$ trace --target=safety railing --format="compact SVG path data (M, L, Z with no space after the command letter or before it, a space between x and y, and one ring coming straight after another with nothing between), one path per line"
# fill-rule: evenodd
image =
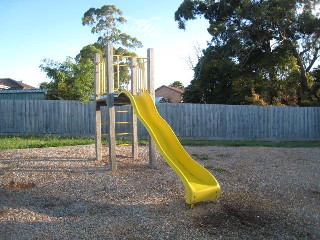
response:
M147 89L147 58L134 56L113 55L113 73L114 89L112 89L112 92L120 92L123 90L130 90L134 88L139 92ZM96 97L103 96L109 92L107 86L107 63L105 59L100 60L96 58L95 67L95 92ZM134 84L135 86L131 85Z

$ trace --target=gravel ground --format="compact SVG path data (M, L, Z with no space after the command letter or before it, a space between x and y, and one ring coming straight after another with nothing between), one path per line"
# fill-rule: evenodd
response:
M177 239L320 239L320 148L275 148L253 147L185 147L189 153L216 176L222 188L222 194L218 203L199 203L192 210L184 202L184 192L183 185L161 156L157 157L157 169L149 169L147 147L140 147L139 160L130 159L131 147L117 147L118 162L119 170L114 173L109 172L106 164L94 160L94 145L82 146L36 149L10 150L0 151L0 239Z

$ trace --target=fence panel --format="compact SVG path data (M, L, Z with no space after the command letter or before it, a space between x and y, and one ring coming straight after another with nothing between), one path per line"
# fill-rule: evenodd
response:
M304 107L244 106L201 104L170 104L166 103L157 105L158 111L169 124L179 138L190 139L206 139L210 140L217 139L234 140L238 139L251 140L320 140L320 108L316 107L302 108ZM95 107L93 102L83 104L77 101L15 100L0 100L0 135L28 135L32 134L39 135L82 136L94 136L95 126ZM131 112L125 113L116 113L116 122L131 122ZM132 132L130 124L117 124L116 132ZM139 121L138 131L141 138L147 138L147 131ZM107 114L106 107L103 107L102 121L107 121ZM117 107L117 110L132 110L132 106ZM103 126L103 132L107 133L107 126Z

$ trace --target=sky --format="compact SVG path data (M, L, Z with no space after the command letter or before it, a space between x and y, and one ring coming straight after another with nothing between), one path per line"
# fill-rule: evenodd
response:
M193 78L193 71L188 63L190 57L196 64L196 54L195 47L205 48L210 36L207 32L208 22L203 19L189 21L185 31L178 28L178 24L174 20L174 13L184 0L163 0L159 1L141 0L121 0L116 1L94 0L0 0L0 78L11 78L38 88L41 82L50 81L39 67L44 59L50 59L55 61L62 62L69 56L74 58L84 46L94 43L99 37L91 33L90 27L82 25L81 19L84 13L92 7L99 8L105 5L114 5L123 11L123 16L127 19L127 23L121 26L122 31L142 41L144 48L136 50L139 56L147 56L147 48L154 48L155 58L155 88L165 85L169 85L175 81L181 81L185 87Z

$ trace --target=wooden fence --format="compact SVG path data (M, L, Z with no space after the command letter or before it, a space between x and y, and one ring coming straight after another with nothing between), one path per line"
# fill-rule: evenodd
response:
M172 127L178 137L182 139L232 139L237 140L241 139L248 140L290 140L294 141L301 140L320 140L320 108L312 107L307 108L297 107L276 107L244 106L200 104L158 104L157 107L160 113ZM22 101L8 100L0 100L0 135L49 135L72 136L94 136L95 126L95 111L94 103L83 104L77 101L53 101L31 100ZM129 114L118 113L117 116L117 121L129 121ZM130 126L126 125L117 125L117 132L130 132ZM139 125L139 136L144 139L148 134L140 122ZM127 110L130 106L117 107ZM103 131L107 132L106 127Z

